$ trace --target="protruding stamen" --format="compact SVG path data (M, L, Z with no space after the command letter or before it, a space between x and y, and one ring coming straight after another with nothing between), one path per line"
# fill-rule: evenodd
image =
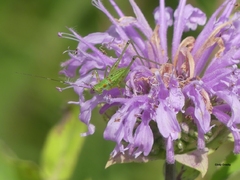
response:
M69 40L79 41L73 34L61 32L58 32L58 36L62 38L71 39Z
M78 50L77 49L75 50L67 49L69 50L65 50L63 53L63 54L68 53L72 53L70 54L77 55L78 54Z
M56 87L56 88L59 92L63 92L61 91L71 88L73 88L73 86L67 86L69 87L59 88L61 87Z
M79 105L79 102L73 101L69 101L68 104L72 104Z
M56 87L56 89L60 92L62 92L62 89L60 87Z

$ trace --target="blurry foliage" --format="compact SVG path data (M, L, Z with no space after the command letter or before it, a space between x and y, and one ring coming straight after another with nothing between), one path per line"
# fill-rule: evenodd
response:
M58 38L57 32L62 31L67 32L67 27L73 27L83 36L93 32L104 31L109 27L110 23L104 14L91 5L91 0L73 0L69 1L63 0L56 1L18 0L12 0L8 1L1 1L0 12L0 56L1 60L0 73L1 86L0 91L1 96L0 107L0 138L4 143L1 142L0 165L0 178L9 179L14 179L22 163L23 172L27 171L28 175L22 174L25 180L30 180L39 178L37 170L41 160L43 147L50 129L61 120L69 106L72 110L73 105L67 105L67 101L72 100L77 100L78 98L73 91L69 90L59 93L54 87L64 85L51 81L47 81L40 79L17 74L14 72L22 72L45 76L47 77L58 78L58 73L60 69L60 63L68 59L68 55L61 53L69 47L73 49L77 46L76 42ZM70 180L94 179L98 180L105 179L124 180L137 179L141 180L148 179L162 179L162 161L157 161L144 164L131 164L115 165L105 170L104 168L115 143L103 140L104 121L102 121L96 116L97 110L95 110L92 119L97 128L96 133L92 136L84 138L84 144L80 146L81 152L78 158L76 154L72 157L77 159L77 165ZM135 0L146 16L152 27L154 26L154 21L152 15L154 8L158 5L158 1ZM200 7L209 16L217 4L206 0L192 1L193 5ZM127 0L115 0L119 5L126 15L134 15ZM215 161L209 163L211 170L205 177L209 179L216 169L214 165ZM176 0L169 0L166 4L174 8L178 5ZM80 138L81 130L85 128L85 125L79 122L80 129L78 134L73 138ZM216 162L221 162L224 158L221 154L223 150L227 153L233 149L231 148L220 150L221 159ZM102 0L115 16L114 11L107 0ZM14 153L9 154L9 150L5 152L7 145ZM78 115L76 115L74 120L78 122Z

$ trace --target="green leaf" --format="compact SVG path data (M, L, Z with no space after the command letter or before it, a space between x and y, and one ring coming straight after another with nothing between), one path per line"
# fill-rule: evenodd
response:
M191 152L188 153L175 155L175 157L176 161L182 164L191 168L200 171L203 178L207 172L208 168L208 156L207 158L208 153L207 149L205 150L195 150ZM184 175L185 177L185 173L188 171L184 171Z
M161 151L158 147L157 145L153 145L153 147L151 153L147 156L145 156L142 154L135 158L134 156L130 155L129 151L127 149L124 154L120 153L119 153L115 156L114 157L110 156L105 166L105 168L107 168L112 165L116 164L133 163L131 162L140 163L146 163L152 161L160 160L160 159L164 160L165 158L165 151Z
M216 164L220 167L213 175L213 178L222 179L236 179L236 178L240 173L239 167L240 165L240 155L237 155L232 152L230 152L230 153L227 157L225 161L225 162L220 163Z
M124 154L120 153L113 157L110 157L105 167L106 168L115 164L129 163L133 162L138 163L146 163L152 161L161 159L160 158L158 154L158 156L156 155L157 156L151 155L147 156L141 155L143 154L139 155L136 159L134 156L129 155L128 151L127 150Z
M177 172L176 176L177 175L176 179L187 180L191 180L195 179L199 176L200 172L195 169L191 168L188 166L182 165L184 164L178 163L176 160L176 168Z
M19 159L1 140L0 143L0 179L3 180L41 180L38 166L33 162Z
M43 170L42 174L45 180L49 180L70 179L70 178L75 167L78 156L81 151L83 145L86 138L80 136L80 133L86 131L86 126L81 123L77 117L79 112L78 108L76 108L70 112L66 113L65 117L61 121L59 124L52 128L47 137L42 156L42 170Z
M230 140L229 131L227 127L222 124L220 124L215 127L213 127L213 134L208 141L207 146L209 150L208 155L212 154L214 152L218 149L221 144L225 143ZM218 123L217 121L216 124Z

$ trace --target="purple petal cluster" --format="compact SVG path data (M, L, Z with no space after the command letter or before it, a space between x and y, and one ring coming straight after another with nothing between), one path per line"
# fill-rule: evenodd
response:
M106 115L110 113L104 135L104 139L116 142L116 145L111 155L115 156L120 153L128 153L134 157L141 155L147 156L151 153L156 135L150 123L155 123L160 135L165 142L166 158L168 163L174 163L174 142L180 138L181 131L180 122L187 116L197 128L198 139L197 144L197 149L205 149L204 135L210 131L214 126L212 122L213 117L226 126L232 133L235 139L234 153L240 153L240 138L238 126L240 119L240 72L237 66L240 59L240 26L239 13L233 13L235 5L235 0L226 0L212 15L208 21L205 14L199 9L187 4L185 0L181 0L176 10L166 7L164 0L160 0L160 5L154 10L155 28L152 29L134 0L129 0L136 17L126 16L113 0L109 0L119 17L113 17L100 0L93 0L92 4L104 13L112 24L106 32L93 33L83 37L70 28L71 34L65 33L59 33L60 37L72 39L79 43L75 51L68 50L70 59L62 64L63 70L59 72L70 78L77 78L76 82L68 83L79 96L79 100L75 102L69 102L80 105L80 120L87 125L88 131L83 136L94 134L95 126L90 123L92 110L97 106L101 105L100 113ZM93 86L99 82L98 78L92 72L97 69L100 80L104 79L105 70L112 66L121 54L122 56L119 67L127 67L135 55L141 56L132 65L128 74L121 84L108 90L103 88L103 93L93 93L92 99L86 100L83 94L84 89L92 92ZM196 30L198 25L205 25L197 37L188 36L183 39L183 34L191 30ZM167 44L167 31L173 25L172 44ZM124 48L129 40L134 43L134 47L130 44L126 51L122 54ZM115 52L115 57L108 55L109 50Z

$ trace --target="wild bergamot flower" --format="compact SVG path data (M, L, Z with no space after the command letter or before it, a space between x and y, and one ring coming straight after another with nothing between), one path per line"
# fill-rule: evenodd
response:
M112 24L106 32L96 32L83 37L76 33L73 29L69 28L71 34L65 33L59 33L60 37L72 39L79 43L76 50L69 52L70 59L61 65L65 68L60 72L69 78L77 78L76 82L71 82L67 88L72 87L79 96L79 101L71 102L80 106L80 120L87 125L88 131L83 136L94 134L95 126L90 123L92 110L98 105L102 106L99 112L107 117L107 124L104 134L104 139L117 142L111 154L112 158L124 153L136 158L143 155L148 156L162 150L166 151L166 162L172 164L175 160L174 155L196 149L205 149L207 140L211 138L215 128L220 124L224 124L231 132L235 140L234 153L240 153L240 138L238 125L240 121L239 115L240 111L240 72L237 66L240 58L240 21L238 12L232 15L235 5L235 0L225 1L212 15L206 24L206 15L199 9L187 4L185 0L181 0L176 10L166 7L164 0L160 0L160 5L153 11L156 26L152 29L134 0L129 0L136 17L126 16L113 0L109 0L119 16L114 18L99 0L93 0L92 4L104 13ZM113 65L121 55L118 67L127 67L135 55L139 55L131 66L127 75L117 87L105 88L113 83L111 77L107 76ZM187 36L185 32L197 30L198 25L204 26L201 32L197 37ZM167 29L173 25L172 43L167 45ZM93 87L103 79L107 80L98 93L94 92ZM83 94L83 90L89 90L92 94L92 98L86 101ZM134 43L129 45L124 53L122 53L129 40ZM115 55L110 55L113 51ZM197 146L193 143L197 142Z

